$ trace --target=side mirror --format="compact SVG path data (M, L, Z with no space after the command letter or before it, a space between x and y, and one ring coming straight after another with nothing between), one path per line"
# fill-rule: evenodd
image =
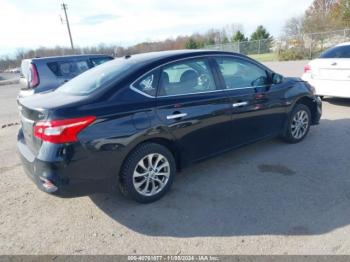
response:
M272 84L278 84L282 83L284 78L283 77L282 75L275 73L273 73L272 76Z
M260 77L256 79L251 82L251 86L255 87L268 85L269 83L267 82L269 82L267 77L263 76Z

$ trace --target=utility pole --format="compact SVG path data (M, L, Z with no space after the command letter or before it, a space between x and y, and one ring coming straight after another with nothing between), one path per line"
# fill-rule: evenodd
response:
M74 47L71 33L70 28L68 17L67 13L67 9L68 9L66 4L63 2L62 1L62 5L61 5L63 10L64 10L66 21L68 31L71 45L72 50L74 50Z

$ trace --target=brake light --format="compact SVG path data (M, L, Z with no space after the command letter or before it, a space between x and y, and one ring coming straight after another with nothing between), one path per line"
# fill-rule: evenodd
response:
M39 85L39 79L38 72L35 65L34 64L30 64L30 70L31 74L30 87L33 88Z
M44 141L53 143L58 144L63 143L76 142L78 133L80 132L94 121L97 118L94 116L88 116L86 117L77 118L71 119L58 120L46 121L42 121L35 124L34 129L34 136Z
M307 65L304 66L304 73L311 73L311 66L307 64Z

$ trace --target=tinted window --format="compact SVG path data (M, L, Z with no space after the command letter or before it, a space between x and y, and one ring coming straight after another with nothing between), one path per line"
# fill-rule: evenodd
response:
M179 95L204 92L216 90L215 84L213 78L210 68L206 59L193 59L182 62L180 62L164 67L161 73L160 78L160 89L159 94L160 96L171 95Z
M156 89L157 85L156 80L156 74L157 73L153 72L143 77L134 84L133 83L133 87L144 93L151 96L156 96Z
M97 67L95 67L89 70L74 78L57 89L58 92L60 92L77 95L85 95L104 87L113 82L118 80L123 77L125 73L129 71L133 64L129 63L126 59L120 58L121 59L116 59L112 62L103 64Z
M61 76L60 69L59 71L59 66L57 62L52 62L47 64L52 73L54 73L54 75L59 76Z
M268 84L267 72L263 69L256 65L247 61L241 59L227 58L215 58L218 64L226 85L226 89L233 89L253 87L263 86Z
M329 49L323 53L321 54L320 58L350 58L350 45L346 46L340 46Z
M93 66L96 66L111 60L113 60L113 58L109 57L98 57L96 58L92 58L90 59Z
M51 62L47 64L50 70L57 76L61 77L72 78L84 72L89 69L88 61L84 60L79 60L81 61L71 61L55 62Z

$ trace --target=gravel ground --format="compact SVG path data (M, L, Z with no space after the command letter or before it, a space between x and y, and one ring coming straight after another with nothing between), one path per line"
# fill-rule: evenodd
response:
M249 146L206 161L188 168L178 175L172 189L166 197L153 204L142 205L126 200L118 193L68 199L57 198L39 191L23 172L18 159L15 146L18 126L8 126L1 128L3 124L17 122L15 97L18 90L18 85L0 87L0 196L0 254L350 254L350 163L349 158L350 138L350 100L329 99L324 102L324 113L320 125L312 128L306 140L299 144L289 145L275 139ZM304 63L293 63L294 72L283 72L283 66L275 63L269 65L278 68L280 73L297 76Z

